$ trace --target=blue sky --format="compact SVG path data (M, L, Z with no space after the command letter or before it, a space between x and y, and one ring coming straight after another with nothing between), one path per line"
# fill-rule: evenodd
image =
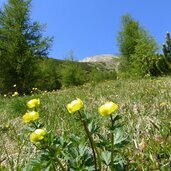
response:
M120 31L121 23L121 16L127 13L130 13L134 19L139 21L141 25L145 27L155 38L160 46L165 40L164 39L166 31L171 31L171 0L32 0L32 10L31 17L34 21L38 21L43 24L47 24L46 32L43 35L54 36L53 46L50 52L49 56L54 58L63 59L67 57L70 50L72 50L76 59L82 59L91 56L101 54L115 54L119 53L119 49L117 45L117 41L116 39L118 31ZM0 7L5 2L7 0L0 0Z

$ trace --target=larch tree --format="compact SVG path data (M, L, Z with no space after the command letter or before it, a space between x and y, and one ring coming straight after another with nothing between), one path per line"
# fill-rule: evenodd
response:
M38 76L37 69L37 64L38 58L47 57L52 41L52 37L43 37L42 32L45 27L37 22L32 22L30 15L31 11L31 0L8 0L6 4L3 5L2 9L0 9L0 78L1 78L4 91L10 91L13 85L16 84L16 88L19 93L27 93L34 84L34 82Z

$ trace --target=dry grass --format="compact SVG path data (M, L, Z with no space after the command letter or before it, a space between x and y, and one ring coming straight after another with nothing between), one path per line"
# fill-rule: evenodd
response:
M17 135L21 135L24 129L24 124L21 119L26 110L26 102L31 99L37 97L41 98L40 115L41 121L45 123L46 128L59 135L64 133L69 134L74 132L77 134L83 133L78 124L74 119L74 116L70 116L66 110L66 104L78 97L84 101L84 110L93 115L94 119L105 127L105 123L99 115L97 111L98 107L107 101L112 101L118 104L119 108L118 113L123 116L124 129L130 138L130 142L123 154L125 156L128 167L129 168L133 166L142 170L144 169L149 170L167 170L171 165L171 96L171 78L167 77L167 78L137 80L127 80L107 81L96 85L94 84L87 84L79 87L75 87L54 92L43 93L31 96L8 98L0 97L0 112L1 118L0 123L2 131L0 133L1 155L0 159L1 165L9 163L7 160L7 150L9 156L14 158L15 165L17 162L17 157L19 153L20 146L23 144L21 157L24 164L30 158L26 155L26 151L32 158L31 151L35 149L29 143L28 137L23 137L21 144L16 144ZM4 131L3 130L6 124L10 124L15 130L15 134L10 128ZM13 139L10 137L16 137Z

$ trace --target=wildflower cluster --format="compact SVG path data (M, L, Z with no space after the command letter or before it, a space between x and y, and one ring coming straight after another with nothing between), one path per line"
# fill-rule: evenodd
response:
M33 125L37 128L37 124L36 126L34 122L35 121L39 118L39 111L38 113L37 108L40 104L40 99L33 99L27 102L27 107L29 108L29 112L28 110L23 116L23 121L26 123L34 123ZM34 143L38 142L44 139L44 138L46 134L46 130L44 129L39 129L41 128L35 130L35 131L30 134L30 141ZM30 110L31 108L32 110L31 112Z
M114 135L120 133L120 129L118 133L118 127L116 123L120 118L116 113L113 118L112 114L118 109L118 105L113 102L107 102L103 105L98 108L98 111L101 116L104 117L110 121L107 127L110 133L103 140L98 132L99 127L96 122L90 120L86 114L82 109L84 106L84 102L78 98L65 106L70 114L74 113L76 117L80 120L82 124L89 142L82 141L80 138L75 135L75 138L69 137L65 139L63 134L63 136L52 135L52 132L47 133L46 129L39 127L35 123L39 117L39 113L37 108L40 104L40 99L33 99L27 102L27 106L29 110L23 117L23 121L26 123L32 123L36 128L30 135L30 140L35 146L39 142L38 149L42 151L42 157L36 159L39 163L41 165L40 168L46 166L45 168L50 168L53 170L91 170L97 170L102 171L105 167L114 170L116 165L115 159L117 155L114 155L116 147L113 147L118 143L122 143L122 145L127 143L127 138L120 135L120 141L115 143L114 139ZM109 137L112 140L107 141ZM78 142L73 139L77 138ZM91 151L87 150L91 147ZM51 165L47 164L51 162ZM74 152L79 151L76 153Z

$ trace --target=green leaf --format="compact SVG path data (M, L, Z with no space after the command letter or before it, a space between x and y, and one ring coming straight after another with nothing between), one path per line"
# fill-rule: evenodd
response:
M124 147L127 143L128 145L129 140L128 142L128 137L124 135L123 131L121 129L117 129L115 130L114 139L114 143L115 147L120 148Z
M101 154L102 160L107 166L110 164L111 160L111 152L107 151L103 151Z
M113 119L113 122L117 121L122 118L120 115L116 115Z
M94 134L96 131L97 133L98 127L95 122L91 122L88 124L88 128L91 134Z
M122 157L117 155L116 157L115 155L114 162L114 169L117 171L124 171L124 161Z

